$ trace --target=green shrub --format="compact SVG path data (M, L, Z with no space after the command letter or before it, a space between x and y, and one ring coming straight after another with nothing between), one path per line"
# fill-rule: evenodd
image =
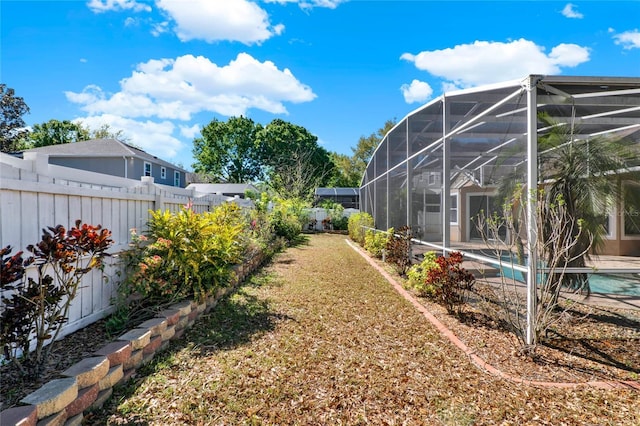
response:
M271 222L274 232L276 236L284 237L286 240L291 241L295 239L302 231L302 226L296 218L281 210L277 210L272 213Z
M246 225L245 224L246 232L244 233L245 245L245 258L250 259L258 252L265 252L271 250L274 244L275 236L274 227L271 219L270 208L272 201L268 194L264 192L260 194L252 193L251 191L247 191L248 196L254 201L254 208L245 210L244 212Z
M240 262L244 251L242 234L245 226L244 218L238 206L233 203L226 203L216 207L213 211L197 214L186 208L176 213L167 211L152 211L147 236L139 236L133 232L133 247L124 257L128 270L127 278L123 289L130 294L135 293L155 303L166 303L192 296L196 300L202 300L220 287L226 285L231 273L231 266Z
M424 254L423 262L411 266L407 271L408 283L407 283L409 287L417 291L420 296L431 296L435 295L435 287L433 283L427 283L428 273L434 268L439 268L438 264L436 261L436 253L433 251L429 251Z
M270 214L270 221L275 235L285 238L289 242L293 241L302 231L304 224L308 223L308 215L304 210L306 204L303 200L290 199L286 200L280 199L274 202L273 208Z
M370 230L367 230L365 234L365 239L364 248L373 256L377 258L382 258L383 252L386 248L389 239L393 233L393 228L391 228L386 232Z
M348 229L348 218L344 216L334 219L332 219L332 225L334 230L338 230L343 231Z
M351 215L348 220L348 230L350 238L362 246L366 245L365 244L365 230L362 226L370 227L374 227L374 221L373 217L369 214L365 212L360 212Z

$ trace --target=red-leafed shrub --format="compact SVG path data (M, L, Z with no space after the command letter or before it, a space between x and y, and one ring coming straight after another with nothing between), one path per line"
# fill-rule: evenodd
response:
M97 226L82 224L78 219L76 226L67 231L62 225L44 229L40 243L26 247L32 255L25 260L21 251L8 258L12 247L8 246L0 250L0 279L3 309L0 315L1 324L0 341L5 359L10 359L27 376L36 377L41 374L62 326L68 319L69 306L76 295L83 276L95 268L101 268L103 258L108 255L106 251L112 243L110 231ZM26 275L27 267L32 264L35 268L33 276Z
M466 297L466 293L471 290L475 281L474 276L461 266L463 255L459 252L451 252L448 257L440 256L435 260L438 266L428 270L426 280L426 284L432 286L433 290L433 298L439 303L445 306L447 310L450 314L461 314Z
M399 274L404 276L411 265L411 260L410 256L411 250L411 240L413 236L411 228L407 226L404 226L399 228L396 232L392 234L388 240L386 248L387 256L386 258L387 262L394 264Z

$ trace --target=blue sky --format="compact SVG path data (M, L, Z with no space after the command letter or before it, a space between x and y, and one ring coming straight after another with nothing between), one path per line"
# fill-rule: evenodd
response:
M25 99L32 112L24 118L28 126L54 119L79 120L92 129L108 123L114 130L122 130L131 142L164 159L191 168L193 140L200 128L215 118L224 121L229 117L243 115L265 125L277 117L309 129L326 149L350 155L359 138L375 132L389 119L398 119L446 91L525 77L530 74L640 77L640 1L577 1L573 3L549 1L444 1L238 0L160 0L20 1L2 0L0 7L0 80Z

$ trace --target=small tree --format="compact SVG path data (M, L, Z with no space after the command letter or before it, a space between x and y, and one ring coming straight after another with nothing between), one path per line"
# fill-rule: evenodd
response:
M539 266L545 268L546 272L538 273L535 312L530 313L533 317L534 327L533 331L534 339L531 348L527 344L527 319L526 302L521 289L524 278L520 278L514 266L525 263L518 261L518 250L517 237L506 240L500 237L500 230L506 228L511 236L521 228L525 229L528 225L524 213L529 202L525 191L519 186L508 202L504 204L502 213L487 217L481 214L478 226L485 242L493 251L496 258L500 259L501 281L484 307L497 317L514 333L522 348L530 352L535 350L537 343L560 319L565 309L560 309L560 297L563 291L573 294L581 289L573 287L568 287L561 285L574 275L565 271L575 263L575 259L584 257L594 241L584 237L586 232L583 219L575 218L568 205L560 194L552 198L542 189L530 195L535 198L537 207L536 216L539 237L537 241L525 242L525 246L541 261Z

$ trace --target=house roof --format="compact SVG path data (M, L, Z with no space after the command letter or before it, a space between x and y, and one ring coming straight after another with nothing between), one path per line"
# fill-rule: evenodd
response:
M315 193L316 196L359 196L359 188L337 187L339 188L316 188Z
M218 184L202 183L191 183L185 189L194 189L199 192L213 194L219 193L226 194L232 193L233 194L243 194L247 190L258 192L257 188L251 184L241 183L222 183Z
M91 157L124 157L122 156L135 157L147 161L151 161L157 164L170 167L180 171L186 172L187 171L175 165L150 154L140 149L115 139L94 139L90 140L64 144L52 145L43 147L28 149L22 152L35 152L47 154L52 157L74 157L78 158Z

